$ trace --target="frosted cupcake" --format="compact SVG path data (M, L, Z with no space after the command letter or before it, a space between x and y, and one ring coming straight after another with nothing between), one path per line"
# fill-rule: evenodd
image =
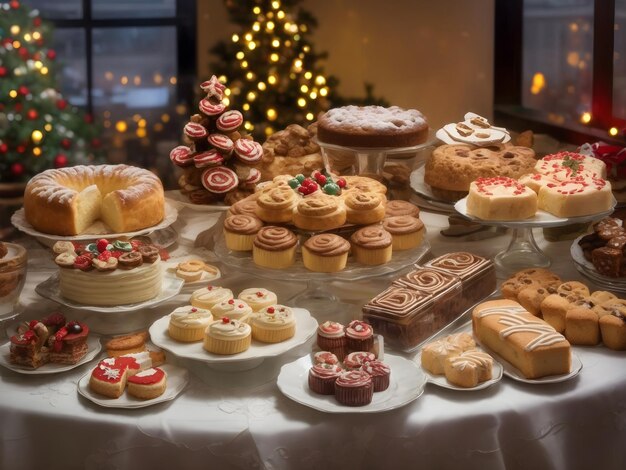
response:
M175 309L170 315L168 328L168 332L171 338L177 341L186 342L193 342L202 340L206 328L213 320L213 316L209 310L190 306L184 306Z
M263 222L255 216L245 214L228 216L224 221L223 226L223 231L226 245L229 250L236 251L251 251L253 246L253 241L256 234L263 226Z
M296 250L297 238L295 234L285 227L271 226L266 226L259 230L254 239L253 246L253 260L256 265L269 268L278 269L286 268L294 263Z
M386 390L389 386L390 382L390 376L391 368L386 364L377 360L367 362L361 366L361 370L366 372L372 377L374 392L378 392Z
M254 312L258 312L261 309L278 303L277 297L275 293L263 288L249 288L244 290L239 294L238 298L244 301L251 307Z
M346 328L346 342L349 351L371 351L373 348L374 342L372 326L360 320L352 320Z
M375 355L373 353L364 351L358 351L350 353L346 356L344 360L344 364L347 369L359 369L365 364L376 359Z
M393 250L406 250L414 248L422 243L424 235L424 224L420 219L407 215L387 217L383 222L383 228L391 234Z
M191 305L199 308L212 309L216 304L234 297L234 296L231 290L223 287L209 285L209 286L197 290L193 292L190 301Z
M215 321L206 328L203 345L204 349L212 353L222 355L230 355L242 352L248 349L251 344L251 330L250 325L225 317L220 320Z
M309 371L308 378L308 384L310 389L315 393L325 395L333 395L335 392L335 382L342 372L342 368L338 364L320 363L313 365Z
M228 317L228 318L238 320L245 323L249 323L250 318L253 311L251 307L244 301L239 299L232 299L223 301L213 307L212 312L215 318L219 318Z
M302 250L303 263L306 268L315 272L335 272L343 270L346 265L350 248L350 243L339 235L327 233L311 236L304 244Z
M337 322L327 321L319 325L317 331L317 346L323 351L329 351L338 356L338 357L342 361L347 351L345 331L344 325Z
M335 397L338 402L347 406L363 406L371 403L373 396L373 382L371 376L366 372L359 370L343 371L335 382Z
M252 335L255 340L266 343L276 343L284 341L294 336L296 328L295 317L291 308L281 305L273 305L262 309L258 312L254 314L250 322L252 329Z
M384 264L390 261L392 256L392 236L380 225L369 225L355 232L351 237L352 252L358 262L367 265L379 265Z

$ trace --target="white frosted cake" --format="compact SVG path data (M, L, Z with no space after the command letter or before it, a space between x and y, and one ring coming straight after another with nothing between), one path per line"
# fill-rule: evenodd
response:
M467 198L467 213L484 220L523 220L534 216L537 209L537 196L535 192L511 178L505 177L495 177L491 178L479 178L470 184L469 194Z

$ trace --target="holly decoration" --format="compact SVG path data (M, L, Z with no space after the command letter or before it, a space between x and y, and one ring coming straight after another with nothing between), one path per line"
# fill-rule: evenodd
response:
M31 9L18 0L0 1L0 182L24 182L43 170L79 164L89 164L104 161L104 148L100 145L91 145L100 133L98 128L85 122L82 112L67 102L57 89L57 52L50 47L52 28L48 22L42 21L37 11ZM70 146L64 145L69 140Z
M301 174L296 175L296 176L288 181L289 186L304 196L309 195L320 189L323 192L328 195L337 196L341 194L343 188L346 188L346 180L343 178L339 178L335 181L325 170L321 171L316 170L307 178Z

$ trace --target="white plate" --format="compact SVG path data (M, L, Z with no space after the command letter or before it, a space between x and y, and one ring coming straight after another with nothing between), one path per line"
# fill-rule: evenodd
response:
M85 356L75 364L66 364L48 363L36 369L34 369L11 363L10 360L10 341L0 346L0 365L15 372L30 375L34 375L53 374L67 371L80 366L92 360L101 350L100 336L90 333L87 339L88 350Z
M157 346L170 352L179 357L191 359L211 364L227 364L245 361L252 361L280 355L304 343L315 334L318 326L316 319L311 316L308 310L301 308L292 308L296 322L296 331L294 337L279 343L263 343L253 340L249 350L233 355L220 355L210 353L203 348L202 341L191 343L178 342L169 337L168 328L170 316L166 315L153 323L149 330L152 342Z
M78 383L78 393L96 404L104 407L132 409L145 407L172 400L178 396L184 389L188 383L189 379L187 370L183 368L169 364L164 364L159 366L167 375L167 386L165 392L160 396L153 399L146 400L142 400L129 395L126 391L118 398L108 398L93 392L89 387L89 382L92 371L91 370L80 379Z
M76 303L65 298L60 295L59 282L59 275L56 273L45 281L37 285L35 290L39 295L71 308L107 313L126 312L153 307L175 296L181 291L184 281L181 279L165 274L163 278L162 290L158 296L152 299L143 302L132 304L117 306L92 306Z
M203 270L200 279L196 281L187 281L183 280L184 284L183 288L194 287L203 287L209 282L221 278L221 271L215 266L211 263L206 263L214 267L218 271L215 275ZM180 260L173 261L169 261L165 262L165 268L167 273L171 276L176 277L176 268L179 263L185 262ZM200 259L198 258L188 258L191 259Z
M499 362L494 359L493 362L492 375L492 379L480 383L475 387L469 387L471 388L457 386L449 382L444 375L435 375L420 367L421 361L421 352L413 359L422 370L426 376L428 382L440 387L452 390L463 391L475 391L484 389L500 381L503 374L503 367Z
M223 203L219 204L195 204L190 201L188 197L182 194L180 190L166 191L166 200L172 201L173 203L192 210L203 212L209 212L224 211L228 210L230 206Z
M283 365L277 380L278 387L285 396L301 404L317 410L332 413L372 413L388 411L401 407L417 399L423 392L426 381L426 377L422 370L412 361L399 356L386 354L384 361L391 369L389 389L374 393L372 402L366 406L352 407L342 405L336 401L334 395L322 395L312 392L308 385L308 376L312 363L311 355L305 356L293 362Z
M78 241L91 240L104 237L109 238L132 237L151 233L155 231L163 229L170 226L177 220L178 212L175 206L170 203L165 203L165 217L159 224L139 230L125 233L111 233L109 228L98 220L83 233L75 236L65 236L49 234L40 232L32 227L25 217L23 208L16 211L11 218L11 222L18 230L38 238L43 243L51 246L57 241Z
M534 217L528 219L503 221L497 220L485 220L472 216L467 213L467 196L457 202L454 206L455 210L463 216L470 220L492 226L499 226L515 228L546 227L554 227L572 224L588 222L601 219L612 213L617 203L614 197L611 209L599 213L576 217L566 218L557 217L549 213L542 210L538 210Z
M570 253L577 269L580 272L598 286L615 292L626 293L626 277L610 277L598 273L594 265L584 257L583 251L579 244L580 239L586 235L582 235L574 240L570 248Z

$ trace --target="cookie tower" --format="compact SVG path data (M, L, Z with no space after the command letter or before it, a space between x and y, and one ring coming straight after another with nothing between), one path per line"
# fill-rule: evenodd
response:
M169 155L172 162L183 169L183 175L178 179L182 193L187 195L192 203L205 204L221 201L231 204L245 197L253 192L255 184L261 180L261 174L257 166L261 161L263 150L260 144L252 140L251 136L243 134L240 130L243 123L243 114L236 110L228 110L223 102L225 86L213 75L210 80L203 82L200 86L207 96L199 102L198 107L200 112L191 116L190 122L184 126L184 145L174 148Z

